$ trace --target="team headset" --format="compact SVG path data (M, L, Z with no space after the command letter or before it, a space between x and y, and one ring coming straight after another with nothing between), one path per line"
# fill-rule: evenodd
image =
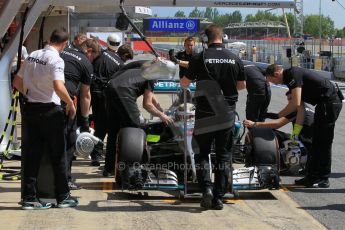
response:
M215 80L211 75L209 70L206 64L205 59L205 53L206 47L208 43L209 39L210 31L206 28L204 32L199 35L201 40L203 49L202 52L202 58L204 66L209 77L213 80ZM222 43L226 43L228 42L227 38L224 38L224 34L222 38Z
M209 35L210 31L207 29L206 28L204 32L200 34L200 38L202 43L203 50L202 51L202 58L204 66L209 77L213 80L215 80L211 75L209 70L206 64L205 59L205 55L206 47L208 43L209 39ZM222 42L224 42L224 36L222 39Z
M210 31L206 28L204 32L201 35L200 33L200 37L202 42L203 51L202 49L202 58L204 66L208 76L209 76L209 78L217 82L215 78L212 77L211 73L208 68L205 61L205 57L206 45L208 44ZM226 42L224 38L224 35L222 38L222 43Z
M206 64L205 59L205 55L206 47L208 43L209 31L208 29L205 29L204 33L201 33L200 36L202 44L202 60L207 73L209 77L213 80L215 80L211 75L209 70Z

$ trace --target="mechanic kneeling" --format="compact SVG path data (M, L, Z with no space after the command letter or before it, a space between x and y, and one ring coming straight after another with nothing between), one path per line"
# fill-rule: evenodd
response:
M244 120L243 122L244 126L250 128L261 127L266 128L270 128L274 129L276 135L281 149L283 146L283 142L289 139L291 137L287 133L277 130L283 126L291 122L294 125L296 121L297 112L296 111L288 115L279 118L279 114L273 113L267 113L262 117L266 118L273 119L272 120L261 122L257 122L249 120ZM315 114L314 110L311 106L304 102L304 110L305 114L303 124L303 128L299 136L300 139L307 151L307 153L312 151L312 136L313 132L314 114ZM291 91L289 90L286 94L288 101L292 100L291 99ZM301 174L304 170L300 171Z
M238 90L245 89L245 81L244 68L241 60L235 55L226 49L222 43L223 33L223 29L213 23L204 31L208 39L208 49L193 57L189 64L189 68L186 75L181 80L181 86L187 88L193 79L197 81L196 100L197 100L196 111L196 119L194 133L195 138L200 150L197 159L198 167L197 171L198 181L203 193L203 197L200 206L207 209L213 208L219 210L223 209L222 196L228 191L230 176L232 172L231 165L231 155L227 146L229 142L232 144L233 130L235 119L235 107L238 97ZM215 143L216 158L215 175L215 182L213 186L210 174L209 156L213 140ZM210 124L203 127L202 123L212 117L217 118ZM223 108L218 111L213 110L214 107ZM207 98L200 96L202 94L207 95ZM212 100L212 104L207 102ZM224 119L221 123L219 120Z

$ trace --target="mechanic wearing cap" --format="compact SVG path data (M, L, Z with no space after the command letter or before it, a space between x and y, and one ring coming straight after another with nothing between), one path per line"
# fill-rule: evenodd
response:
M60 54L65 63L65 85L71 98L73 99L80 94L80 104L81 114L79 122L80 126L80 132L89 132L89 123L88 119L91 99L90 90L90 86L93 73L93 68L91 62L101 54L101 48L95 39L88 39L79 45L73 48L67 48ZM71 169L75 148L76 134L77 124L76 119L70 120L70 118L66 124L66 140L67 138L66 148L68 159L68 176L70 189L79 189L80 187L72 181Z
M204 31L208 39L208 49L193 57L189 63L189 67L187 73L180 81L182 87L186 88L190 84L192 80L196 80L197 84L196 97L201 90L201 85L206 81L206 85L202 88L207 96L207 100L202 97L197 97L196 114L196 119L194 133L195 139L200 149L197 160L199 166L197 170L198 181L203 193L203 197L201 203L201 207L208 209L212 208L219 210L223 209L222 197L228 190L228 183L231 170L231 155L227 148L228 143L232 143L233 130L235 119L235 107L238 97L238 90L245 89L245 79L244 68L241 60L235 55L226 49L222 43L223 33L223 29L217 25L212 24ZM205 127L203 132L197 133L197 128L204 119L214 115L225 119L225 123L220 125L214 124L211 132L209 127ZM213 186L210 174L209 156L212 144L215 139L216 158L215 173L215 182ZM217 112L213 109L220 100L222 102L223 110ZM216 93L215 88L220 88ZM212 100L212 104L207 102Z
M107 108L109 121L105 163L103 174L106 177L114 175L116 139L119 129L126 127L140 127L140 111L137 104L137 98L143 94L143 108L151 114L160 118L164 123L169 124L173 122L171 118L164 114L163 111L153 93L154 81L147 80L142 76L160 74L156 67L154 68L155 63L150 61L135 61L126 65L119 71L113 75L106 88Z
M110 77L120 69L128 59L129 60L133 59L133 51L131 47L127 44L121 45L117 50L117 52L112 49L108 43L108 49L103 52L93 63L94 71L94 78L91 85L91 97L92 111L94 122L95 127L95 131L94 135L104 141L106 134L107 126L108 122L107 121L105 99L105 95L103 94L103 90L106 84L110 79ZM97 144L91 154L91 166L99 166L103 150L103 144ZM108 41L110 40L108 37Z
M266 113L262 116L273 120L261 122L260 121L244 120L243 123L245 127L252 128L258 127L269 128L275 129L275 132L279 142L279 144L281 147L283 142L291 137L283 132L276 130L289 123L290 121L294 125L296 121L297 111L294 112L280 118L278 113ZM304 103L304 110L305 114L303 124L303 128L299 136L302 142L306 148L308 153L312 151L312 138L313 130L314 116L315 112L311 105ZM289 90L286 94L288 101L292 100L291 99L291 91Z
M176 54L176 57L174 54L174 49L169 50L169 56L171 61L179 65L179 77L181 78L186 75L186 70L187 72L189 62L192 58L193 54L194 54L195 40L193 37L187 37L184 41L184 51L181 51Z
M266 74L269 81L275 84L285 84L291 91L291 99L286 107L279 113L279 118L297 110L296 122L291 137L293 139L299 135L303 127L304 113L303 101L315 106L314 125L312 141L312 150L309 155L308 159L306 177L295 181L295 184L310 187L317 186L323 188L329 187L329 178L331 171L331 160L332 144L334 136L334 131L335 123L340 113L342 106L343 95L337 86L314 71L297 67L293 67L285 70L280 66L274 64L267 67Z
M73 119L76 111L73 102L69 96L64 84L64 63L58 54L66 47L68 40L68 33L62 29L52 31L50 38L50 45L43 49L32 52L24 62L20 70L14 79L13 86L21 92L27 99L22 112L23 126L25 126L22 140L23 172L23 194L22 209L28 210L37 209L47 209L51 207L51 204L40 201L37 192L37 178L40 166L42 156L45 150L51 159L54 176L56 197L58 207L70 207L78 205L78 200L70 196L70 190L68 186L65 148L64 127L64 113L60 105L61 99L66 105L66 115Z
M271 91L269 83L266 79L265 75L263 73L257 66L253 65L246 65L244 70L246 77L246 86L248 94L247 93L246 112L246 119L254 121L265 121L263 116L267 111L271 98Z

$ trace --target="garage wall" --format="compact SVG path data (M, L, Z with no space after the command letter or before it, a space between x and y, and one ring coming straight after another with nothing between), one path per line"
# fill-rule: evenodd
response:
M46 18L45 23L44 29L43 40L48 40L53 30L57 28L63 27L67 29L68 29L68 17L67 15L64 15L60 16L50 16ZM41 25L42 18L40 17L35 24L33 29L30 33L27 38L27 46L28 52L31 52L38 49L39 30Z

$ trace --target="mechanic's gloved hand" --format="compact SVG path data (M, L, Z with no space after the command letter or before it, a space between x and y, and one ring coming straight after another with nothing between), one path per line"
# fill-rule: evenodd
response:
M298 137L303 127L302 125L295 123L293 128L293 132L291 133L290 140L293 140L291 141L296 142L298 139Z
M170 60L176 64L178 64L178 60L175 56L174 53L174 49L170 49L169 52L169 56Z
M81 123L80 132L90 132L89 125L89 121L88 117L85 117L81 116L80 125Z
M279 118L279 114L277 113L272 113L268 112L263 115L264 117L265 118L274 119L278 119Z

